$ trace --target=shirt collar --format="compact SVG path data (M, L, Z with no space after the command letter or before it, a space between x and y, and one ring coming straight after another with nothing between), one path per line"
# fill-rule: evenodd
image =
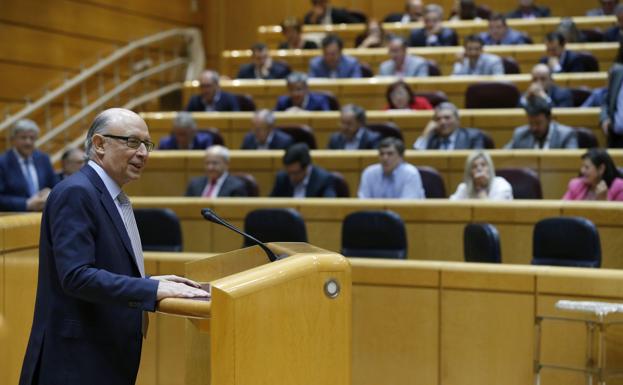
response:
M113 200L115 200L121 191L121 187L112 179L102 167L93 160L89 160L88 165L94 169L101 179L106 187L106 188Z
M22 156L14 147L12 150L14 153L16 157L20 163L20 164L24 164L23 163L26 159L31 160L33 159L32 155L28 157L27 158Z

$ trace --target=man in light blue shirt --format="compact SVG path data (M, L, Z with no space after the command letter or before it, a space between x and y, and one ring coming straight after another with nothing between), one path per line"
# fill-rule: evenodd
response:
M379 147L379 154L380 162L367 167L362 174L361 181L358 193L358 198L413 199L425 199L425 194L420 175L416 167L404 161L404 153L405 149L404 144L401 140L393 137L387 137L380 142Z

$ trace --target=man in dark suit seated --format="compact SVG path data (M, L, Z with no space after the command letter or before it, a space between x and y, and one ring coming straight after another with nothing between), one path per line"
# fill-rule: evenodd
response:
M548 66L544 64L538 64L533 67L532 74L532 82L524 95L520 98L520 106L523 107L527 104L527 100L535 96L536 96L546 99L552 107L573 107L573 97L571 91L565 88L557 86L554 81L550 70Z
M0 211L39 211L43 209L51 189L59 181L48 156L34 147L39 133L39 128L34 121L27 119L20 119L12 126L10 134L10 142L12 147L0 156Z
M303 143L296 143L288 148L283 157L284 170L278 172L273 189L270 195L272 197L292 197L296 198L315 197L336 197L333 176L327 171L320 167L312 165L310 153L307 144Z
M202 150L212 145L213 139L209 133L197 131L196 124L190 112L178 112L174 120L172 132L171 134L162 138L158 146L160 150Z
M348 104L341 109L341 116L340 118L341 130L331 135L327 148L334 150L342 149L345 150L371 149L376 149L381 138L379 134L366 128L366 114L364 109L358 105Z
M198 112L211 111L239 111L240 109L238 102L235 96L227 92L221 90L219 84L219 75L217 72L210 70L206 70L200 75L199 82L201 93L191 97L185 111L194 111Z
M342 54L343 42L338 36L329 34L322 41L322 56L315 57L310 60L309 69L309 77L338 78L358 78L362 77L360 64L356 58Z
M525 18L529 19L536 18L549 17L552 15L548 7L542 6L538 6L534 4L534 0L519 0L519 4L518 8L513 11L509 12L507 15L508 18Z
M573 128L560 124L552 119L551 114L551 107L547 100L538 96L529 99L525 109L529 124L518 127L514 130L513 136L510 142L506 144L504 148L509 149L574 149L578 148L577 134Z
M604 34L604 40L612 42L618 42L622 37L621 31L623 26L623 4L620 4L615 7L614 13L617 18L617 24L607 29Z
M57 177L59 181L64 179L78 171L85 165L86 161L86 157L84 151L78 148L70 148L64 152L61 158L61 171L57 173Z
M501 14L493 14L490 18L488 32L482 32L480 35L483 40L485 45L508 45L529 44L530 42L529 38L523 33L508 27L505 17Z
M306 74L299 72L293 72L286 78L288 93L288 95L283 95L278 98L275 110L278 111L298 111L302 110L311 111L330 111L329 99L326 95L319 93L309 91L307 80L309 79Z
M434 46L454 46L458 45L458 38L455 31L451 29L442 27L443 13L443 8L436 4L428 4L424 10L424 28L416 29L411 32L409 40L409 46L413 47Z
M540 59L540 63L547 64L549 67L552 73L569 72L585 72L586 70L580 54L565 49L566 39L560 32L550 32L545 37L546 55Z
M210 147L206 150L204 162L205 172L205 176L193 178L189 183L185 195L188 196L199 196L208 198L242 196L247 196L247 192L243 181L237 177L233 176L228 173L229 162L230 158L228 149L225 146L215 145Z
M352 17L348 10L341 8L335 8L330 5L328 0L311 0L312 8L304 17L304 24L321 24L326 25L348 23L356 23L359 21Z
M423 17L423 8L424 8L422 0L406 0L405 5L405 13L392 13L385 17L384 22L388 23L392 22L409 23L422 21Z
M477 129L460 127L460 119L458 110L456 106L449 102L443 102L436 107L434 112L433 119L428 123L420 137L419 136L413 146L417 150L443 150L466 149L480 149L484 148L484 138L481 132Z
M256 43L251 47L252 53L252 58L253 62L242 65L238 73L237 78L244 79L284 79L290 72L290 68L285 63L277 61L273 61L269 53L268 47L262 43Z
M254 113L252 120L253 127L251 132L247 133L244 138L241 148L245 150L268 149L272 150L277 149L285 149L294 143L294 142L291 136L279 130L274 128L275 122L274 114L269 110L263 109Z

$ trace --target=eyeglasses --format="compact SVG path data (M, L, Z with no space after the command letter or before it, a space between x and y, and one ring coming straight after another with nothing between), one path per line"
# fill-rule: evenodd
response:
M141 140L135 137L122 136L110 135L106 134L101 136L125 141L126 145L131 148L135 149L139 148L141 144L144 144L147 152L151 152L154 148L155 144L152 142L145 140Z

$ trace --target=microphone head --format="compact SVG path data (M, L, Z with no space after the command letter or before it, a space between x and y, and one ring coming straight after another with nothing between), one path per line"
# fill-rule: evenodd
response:
M216 216L216 215L212 209L208 208L203 208L201 211L202 216L206 219L210 221L214 221Z

